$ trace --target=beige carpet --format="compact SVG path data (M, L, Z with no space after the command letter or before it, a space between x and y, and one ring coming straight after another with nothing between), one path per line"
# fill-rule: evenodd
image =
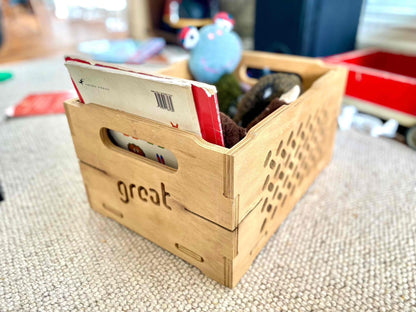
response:
M65 117L61 115L17 119L0 122L0 180L5 192L5 201L0 203L0 311L273 311L416 311L416 152L397 142L385 139L375 139L353 131L338 133L334 158L263 250L235 289L230 290L207 278L195 268L118 224L92 211L88 205ZM12 65L15 80L0 84L0 110L16 102L29 92L59 90L72 87L59 58Z

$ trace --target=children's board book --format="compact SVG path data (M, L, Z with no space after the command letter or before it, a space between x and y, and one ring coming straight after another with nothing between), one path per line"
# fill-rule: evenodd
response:
M80 101L85 104L93 103L151 119L178 129L186 130L201 136L208 142L219 145L224 147L216 90L215 86L190 80L165 76L155 73L140 72L131 68L74 57L65 57L65 63ZM129 149L133 151L138 150L147 157L165 164L178 167L176 161L170 161L170 157L156 152L154 146L149 150L142 140L130 137L130 142L118 141L121 136L113 131L109 132L114 141L121 146L133 144L137 147ZM128 134L123 134L124 138L128 138Z

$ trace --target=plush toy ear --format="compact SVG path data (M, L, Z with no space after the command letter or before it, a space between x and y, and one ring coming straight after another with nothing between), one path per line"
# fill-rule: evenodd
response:
M178 37L179 41L183 48L190 50L194 48L197 44L199 40L199 33L196 27L192 26L188 26L190 27L186 27L181 30Z
M220 27L227 31L231 31L233 29L235 22L234 18L229 13L225 12L218 12L214 17L214 23Z

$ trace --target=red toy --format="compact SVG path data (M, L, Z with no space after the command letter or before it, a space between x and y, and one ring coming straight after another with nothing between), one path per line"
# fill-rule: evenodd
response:
M416 149L416 56L400 54L378 50L369 49L365 49L332 56L325 58L326 62L343 65L349 68L349 75L346 89L347 103L355 106L361 111L374 115L383 119L395 119L403 126L409 128L406 138L407 143L412 147Z

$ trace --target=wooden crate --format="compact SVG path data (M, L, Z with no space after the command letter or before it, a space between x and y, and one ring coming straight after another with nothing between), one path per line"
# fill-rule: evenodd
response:
M64 104L90 205L96 211L117 221L195 266L211 278L229 287L234 287L248 269L257 255L323 168L327 165L331 158L337 125L337 118L345 85L347 71L341 67L324 65L321 61L298 57L255 52L245 52L241 64L236 73L240 79L252 84L254 80L246 76L247 67L262 68L267 67L272 70L298 73L303 77L305 91L300 98L288 106L282 107L250 130L246 138L230 149L211 144L194 134L169 127L147 119L93 104L84 105L74 99ZM110 141L106 129L112 129L170 149L178 159L178 170L172 169L118 147ZM163 70L162 74L191 79L185 61Z

